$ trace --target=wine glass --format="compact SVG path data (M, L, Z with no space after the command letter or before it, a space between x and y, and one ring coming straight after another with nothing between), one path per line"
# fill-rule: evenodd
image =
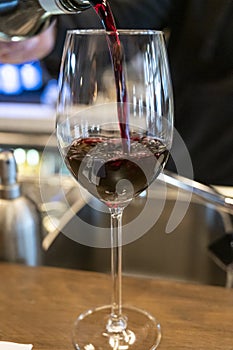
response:
M163 169L168 157L172 142L173 128L173 98L164 36L162 32L147 30L122 30L111 32L103 30L73 30L67 32L62 61L59 82L59 93L57 109L57 138L60 151L68 169L81 186L106 205L109 210L111 219L111 256L112 286L112 304L88 310L79 316L75 322L73 334L73 343L76 349L89 350L156 349L161 339L161 327L157 320L146 311L122 305L122 214L125 207L148 187Z

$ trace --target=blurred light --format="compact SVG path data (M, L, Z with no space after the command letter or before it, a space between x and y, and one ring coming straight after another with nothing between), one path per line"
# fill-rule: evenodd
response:
M31 149L27 151L27 161L28 165L33 166L35 166L39 164L39 153L38 151L34 149Z
M20 68L20 73L21 77L22 87L24 90L36 90L42 87L42 72L39 63L25 63L27 64L23 64Z
M70 62L71 60L71 67L73 74L75 72L76 64L76 55L73 53L72 52L71 58Z
M0 93L7 95L18 95L26 91L32 91L39 90L43 85L43 74L41 66L39 61L34 61L34 62L22 64L18 65L18 64L0 64Z
M55 105L57 101L58 94L58 90L57 81L56 79L51 79L48 83L44 89L40 99L42 103L46 104Z
M5 94L17 94L21 93L22 89L18 67L14 65L10 64L5 64L0 66L0 91Z
M24 164L26 159L26 154L25 150L21 148L18 148L14 150L14 154L16 162L19 165Z
M142 198L147 197L147 190L145 190L139 194L139 198L140 197Z

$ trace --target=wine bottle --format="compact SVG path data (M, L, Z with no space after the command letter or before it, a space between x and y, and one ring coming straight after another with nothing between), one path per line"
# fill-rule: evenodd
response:
M51 23L52 15L78 13L83 11L91 6L89 0L0 0L0 40L9 41L19 41L38 34L48 27Z

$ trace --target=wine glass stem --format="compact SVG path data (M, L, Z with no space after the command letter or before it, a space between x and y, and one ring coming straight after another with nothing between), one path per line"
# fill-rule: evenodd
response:
M107 327L107 331L116 333L121 332L126 329L127 324L125 318L122 314L122 222L123 208L110 208L111 220L111 262L112 284L112 308L110 317L108 321Z

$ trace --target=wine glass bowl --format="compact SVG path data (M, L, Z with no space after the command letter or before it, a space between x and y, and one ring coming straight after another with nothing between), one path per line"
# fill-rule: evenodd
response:
M125 139L122 140L120 132L116 127L119 129L119 123L106 125L90 126L85 138L79 137L74 139L65 156L65 160L68 168L79 183L93 195L105 203L108 207L124 206L135 197L147 188L150 183L155 179L160 172L168 156L168 151L164 145L158 140L144 135L145 131L134 128L132 133L129 133L130 139L130 148L129 152L123 151ZM93 114L97 112L98 108L93 108ZM100 112L105 108L101 105Z
M60 151L68 168L78 183L109 208L111 221L112 277L113 284L112 293L112 304L84 312L75 322L73 342L76 349L90 350L103 349L157 349L161 336L160 326L155 318L145 311L130 307L122 307L121 267L122 241L122 214L126 205L148 187L164 168L171 148L173 131L173 96L163 32L140 30L121 30L117 32L107 32L103 30L75 30L67 32L62 61L59 82L59 94L57 110L57 138Z

